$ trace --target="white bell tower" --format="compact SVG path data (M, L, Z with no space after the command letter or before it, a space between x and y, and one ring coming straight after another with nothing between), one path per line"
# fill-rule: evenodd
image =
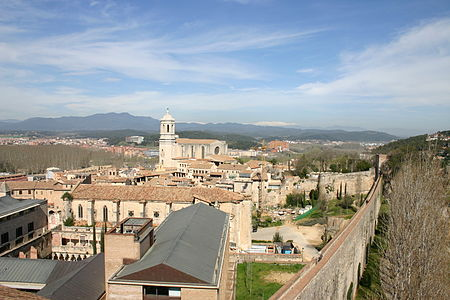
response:
M175 119L170 115L168 107L166 110L166 114L161 118L160 123L160 128L159 151L159 163L160 167L176 167L174 162L172 159L176 152L176 139L177 137L175 133Z

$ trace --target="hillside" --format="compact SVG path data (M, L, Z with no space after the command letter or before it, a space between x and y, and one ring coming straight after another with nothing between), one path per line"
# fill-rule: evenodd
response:
M382 142L394 140L396 137L387 133L375 131L356 131L313 129L303 129L283 127L265 126L260 126L248 124L232 123L210 123L206 124L192 123L177 123L177 132L183 131L196 132L211 132L223 134L234 134L250 136L256 138L290 139L294 140L303 139L342 141L353 141ZM134 116L128 113L108 113L104 114L96 114L84 117L35 118L31 118L23 121L15 122L0 122L0 131L45 131L58 132L63 131L70 132L85 131L136 130L146 132L151 134L159 132L159 120L150 117Z

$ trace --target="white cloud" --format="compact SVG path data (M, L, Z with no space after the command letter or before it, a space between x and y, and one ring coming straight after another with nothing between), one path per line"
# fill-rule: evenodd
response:
M290 122L274 121L261 121L257 122L251 123L255 125L266 126L294 126L298 125L298 124Z
M303 68L305 69L300 69L295 72L299 73L311 73L315 72L315 69L311 68Z
M372 46L359 53L346 53L342 55L342 64L340 70L341 74L338 79L328 82L313 82L304 84L298 87L299 91L308 96L332 97L338 100L344 98L348 99L352 98L362 100L393 101L407 106L425 104L437 104L446 105L450 104L450 19L442 19L415 27L401 33L390 43L383 45Z
M111 37L128 31L129 27L117 28L96 28L84 32L31 40L19 41L0 44L0 63L13 64L24 66L44 65L53 67L70 74L82 74L105 71L111 71L133 78L170 82L184 81L189 82L218 82L222 79L230 78L237 79L261 79L264 73L256 67L247 65L243 62L220 55L213 52L228 52L246 49L268 47L282 44L294 39L313 34L309 32L299 33L288 33L238 32L234 34L230 32L222 36L215 32L180 39L176 38L148 38L144 40L134 40L130 38L119 41Z

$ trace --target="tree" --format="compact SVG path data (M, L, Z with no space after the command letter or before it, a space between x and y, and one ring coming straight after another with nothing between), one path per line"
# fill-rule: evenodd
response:
M303 207L305 206L305 202L304 195L299 193L291 193L286 196L286 207Z
M104 238L106 231L106 223L104 223L102 229L101 233L100 246L100 251L104 253L104 242L105 244Z
M446 192L448 188L448 179L439 167L439 162L422 154L419 158L414 159L410 157L402 164L399 171L392 181L392 191L388 198L389 210L387 221L386 239L387 243L380 264L380 274L382 287L387 299L450 299L448 268L450 264L449 253L448 217Z
M66 218L63 222L64 226L72 226L74 225L74 221L73 217L70 217Z
M273 236L273 240L274 244L276 242L283 242L283 237L277 230Z

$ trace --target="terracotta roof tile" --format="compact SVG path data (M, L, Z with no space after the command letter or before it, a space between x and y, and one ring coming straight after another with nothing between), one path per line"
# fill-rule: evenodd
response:
M108 186L81 184L74 190L73 195L74 199L109 200L134 201L162 201L170 203L173 202L192 202L196 197L208 202L224 202L239 201L244 199L244 196L240 195L240 194L216 188L210 189L194 187L196 188L180 187L164 187L143 185L131 186Z
M42 297L32 293L25 292L15 289L0 285L0 299L5 300L15 300L19 299L30 300L47 300L47 298Z
M218 140L212 139L195 139L183 138L179 138L175 141L179 144L211 144L217 142L218 142Z

